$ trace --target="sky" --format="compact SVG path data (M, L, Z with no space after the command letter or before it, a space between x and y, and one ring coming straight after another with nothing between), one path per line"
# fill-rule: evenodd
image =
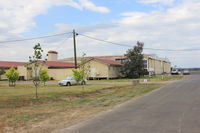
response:
M184 49L200 49L200 0L36 0L32 1L28 0L0 0L0 42L5 41L28 38L72 32L74 28L79 35L76 37L77 45L77 52L79 57L85 52L88 56L111 55L120 55L125 54L129 47L125 47L97 41L90 39L81 34L100 39L133 46L139 41L144 42L144 48L165 49L181 50ZM72 33L48 38L17 42L7 43L0 43L0 60L9 61L28 61L28 57L33 55L33 46L39 42L44 50L44 57L48 50L53 50L58 51L60 59L68 57L73 57L73 46ZM160 57L167 58L172 62L172 66L183 67L200 67L200 51L160 51L144 49L144 53L151 54L155 54Z

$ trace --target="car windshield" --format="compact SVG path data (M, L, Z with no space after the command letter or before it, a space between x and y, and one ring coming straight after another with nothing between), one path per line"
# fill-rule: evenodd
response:
M73 80L73 77L67 77L66 80Z

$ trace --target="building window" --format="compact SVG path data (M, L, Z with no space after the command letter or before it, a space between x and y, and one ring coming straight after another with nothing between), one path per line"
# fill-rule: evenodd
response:
M118 62L124 63L126 59L124 58L119 58L115 59L115 61L120 61Z
M147 60L143 60L144 68L145 69L149 68L148 67L148 65Z

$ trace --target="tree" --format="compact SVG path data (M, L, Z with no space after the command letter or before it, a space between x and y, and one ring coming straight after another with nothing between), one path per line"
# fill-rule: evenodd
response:
M15 86L16 84L16 82L19 78L19 72L13 67L11 67L6 73L7 79L8 77L9 85L10 86Z
M5 68L0 68L0 81L1 79L1 75L5 74L6 73L4 69Z
M85 79L87 79L90 71L90 66L88 63L87 65L88 59L85 58L86 54L84 52L80 61L80 64L78 69L73 69L72 72L73 70L73 75L76 82L78 83L82 82L81 83L83 86L84 84Z
M32 56L33 57L29 56L29 61L31 64L32 73L31 74L33 75L31 75L34 85L36 89L36 93L35 94L37 99L38 97L38 89L40 82L39 76L39 72L41 68L41 66L39 62L40 59L42 59L42 53L43 51L39 43L37 44L33 47L34 51L34 55Z
M122 74L124 77L131 78L138 78L142 76L144 76L144 70L143 57L143 53L142 55L144 43L138 41L136 47L135 45L133 49L129 49L126 53L125 55L126 59L122 67Z
M74 79L78 85L82 80L83 82L83 76L84 74L82 73L84 72L78 69L72 69Z
M41 69L39 72L39 76L40 82L41 80L44 84L44 86L46 82L50 80L50 76L48 74L48 70L46 69Z
M83 77L82 75L83 79L81 80L87 79L89 75L90 71L90 66L88 63L87 65L88 59L87 60L85 56L87 55L85 54L84 52L80 61L81 62L79 66L79 70L82 71Z

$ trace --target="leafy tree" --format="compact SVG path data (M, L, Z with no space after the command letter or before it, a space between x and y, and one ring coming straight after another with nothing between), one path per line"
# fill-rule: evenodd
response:
M90 71L90 66L88 63L87 65L88 59L85 57L86 55L84 52L80 61L79 70L82 71L83 75L82 77L84 78L81 80L87 79L89 75Z
M7 79L8 77L9 85L10 86L15 86L16 84L16 82L19 78L19 72L13 67L11 67L6 73Z
M34 51L34 55L32 56L33 57L29 56L29 62L30 62L32 66L31 65L32 69L31 67L32 71L31 75L32 74L31 76L34 84L34 85L36 89L36 93L35 94L37 99L38 97L38 89L40 82L39 76L39 72L41 68L41 66L39 62L40 59L42 59L42 53L43 51L39 43L37 44L33 47Z
M0 68L0 81L1 79L1 75L5 74L6 73L4 69L5 68Z
M85 79L87 79L89 75L90 69L90 65L86 62L88 62L88 59L85 58L86 54L84 52L80 61L80 64L78 69L73 69L72 72L73 70L73 74L75 81L78 83L76 84L80 84L81 82L82 86L83 91L84 90L84 86L86 83Z
M74 80L75 80L78 85L82 80L83 82L83 76L84 74L82 73L84 72L78 69L72 69L73 73Z
M76 82L79 83L81 82L82 85L84 85L84 80L87 79L88 76L90 71L90 65L86 64L88 61L85 57L86 55L84 52L80 61L80 64L78 69L73 69L72 72L73 70L73 75Z
M39 76L40 82L41 80L44 84L45 85L47 81L51 80L50 79L50 76L48 74L48 70L46 69L41 69L39 72Z
M126 59L122 67L122 75L128 78L138 78L142 76L144 76L144 70L143 57L143 53L142 55L144 43L138 41L136 47L135 45L133 49L129 49L126 53L125 55Z

